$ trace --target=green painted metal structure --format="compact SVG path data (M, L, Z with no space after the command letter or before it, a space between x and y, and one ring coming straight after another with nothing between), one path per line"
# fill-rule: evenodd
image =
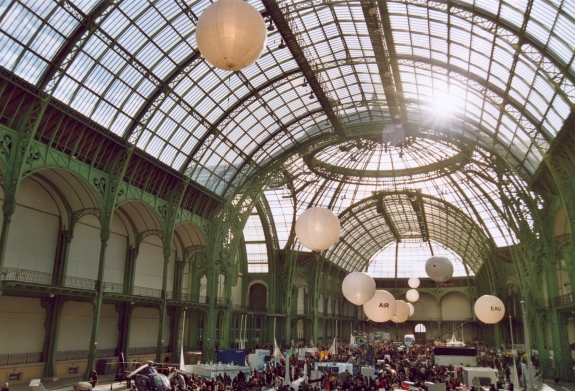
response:
M339 285L349 271L366 271L380 250L411 238L429 246L429 238L460 255L465 273L454 286L431 285L420 288L441 305L443 296L457 291L472 302L485 293L524 301L544 375L574 381L568 326L575 312L575 296L561 289L575 283L575 52L568 31L575 28L574 4L531 0L514 5L496 0L491 8L472 1L251 1L276 28L267 39L286 41L286 49L267 48L256 66L230 74L209 67L194 46L196 17L208 1L171 1L169 13L153 1L137 9L131 0L101 1L81 5L67 0L39 9L25 0L8 2L0 15L0 29L16 49L0 63L0 163L4 218L0 234L0 295L40 297L47 314L44 377L55 378L60 318L65 301L87 301L94 306L86 376L96 363L102 303L114 303L119 316L118 351L128 352L132 310L139 305L158 308L161 326L169 316L170 340L159 327L155 352L158 362L167 346L175 354L181 337L187 349L201 348L207 361L214 358L215 347L232 347L240 337L238 324L247 316L249 342L272 343L274 322L278 342L331 340L337 334L341 336L366 327L360 308L348 312ZM67 216L61 225L50 284L39 284L17 275L3 264L21 182L49 170L67 173L88 189L96 204L76 211L66 204ZM130 242L122 285L103 280L113 215L124 204L144 203L162 226L137 232ZM85 215L97 216L101 228L98 279L73 286L65 275L75 224ZM328 207L337 213L342 223L342 239L323 253L308 253L299 243L292 228L300 212L312 206ZM134 283L140 245L147 236L157 236L163 243L162 290L144 295ZM244 233L247 220L255 213L260 217L265 235L268 273L252 273ZM168 291L168 265L177 228L191 223L206 240L188 247L175 266L173 289ZM477 336L490 346L509 344L508 320L492 327L470 318ZM17 36L15 14L18 9L37 22L30 36ZM257 283L266 286L266 308L253 308L249 290ZM391 145L382 137L392 124L400 125L405 133L399 145ZM407 289L403 279L377 281L399 298ZM435 116L445 95L456 95L462 102L442 102L454 108L446 117ZM47 35L61 43L49 51L38 50ZM58 30L52 17L60 12L67 28ZM231 295L240 280L242 296L238 305ZM107 21L122 18L124 25L114 30ZM156 15L154 27L147 24L146 12ZM162 46L164 32L176 43ZM186 310L185 336L178 330ZM199 294L203 278L207 281L205 297ZM443 332L441 315L432 321ZM513 314L513 323L522 324L521 314ZM570 281L558 281L564 268ZM568 227L556 228L563 215ZM193 277L188 282L182 278L187 269ZM188 295L181 294L183 285L189 284Z

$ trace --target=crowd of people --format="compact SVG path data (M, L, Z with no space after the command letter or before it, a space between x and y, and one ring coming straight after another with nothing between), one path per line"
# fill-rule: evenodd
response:
M344 373L324 372L319 379L311 379L298 385L300 391L376 391L383 389L390 391L401 388L406 389L406 382L410 382L412 388L425 390L425 382L445 383L447 391L454 391L462 388L461 380L457 368L435 365L432 344L417 344L408 348L401 348L389 343L376 344L371 360L381 369L376 376L363 376L359 370L354 374L349 371ZM264 391L270 389L281 391L295 391L292 383L284 384L286 373L286 361L280 361L268 366L260 372L254 369L249 377L241 373L233 379L228 374L220 374L214 379L206 379L192 374L184 375L181 384L172 384L172 391ZM342 343L337 346L335 354L330 354L325 357L309 354L302 357L295 355L288 356L290 372L289 377L292 382L304 376L304 369L307 365L308 375L319 361L361 364L367 353L361 349ZM493 384L490 391L501 389L513 390L514 385L511 381L509 368L513 360L507 356L486 348L478 347L478 366L490 367L498 370L499 376L497 383ZM261 348L273 351L273 346L262 346ZM477 391L472 386L469 391ZM318 348L326 350L327 346Z

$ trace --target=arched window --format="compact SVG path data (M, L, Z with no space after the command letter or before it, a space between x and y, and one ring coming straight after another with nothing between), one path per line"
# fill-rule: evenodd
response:
M248 273L269 273L268 260L268 254L265 236L261 220L255 208L250 215L243 231L245 242L247 257Z
M425 325L421 324L417 324L415 327L415 332L418 333L424 333L426 332L426 328Z

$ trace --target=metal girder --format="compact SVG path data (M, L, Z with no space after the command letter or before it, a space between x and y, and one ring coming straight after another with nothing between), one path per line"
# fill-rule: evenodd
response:
M302 72L298 69L294 69L294 70L284 73L259 86L240 99L223 113L211 126L203 137L199 141L179 170L180 173L185 173L188 167L197 153L212 134L218 133L220 126L227 120L231 119L232 115L242 108L244 104L251 101L252 98L257 98L265 90L272 87L277 83Z
M112 5L120 2L123 0L101 0L100 4L93 8L89 14L85 15L77 9L77 7L67 0L60 0L56 2L65 9L70 8L69 12L73 17L81 23L72 34L66 43L59 51L38 81L37 85L41 90L45 90L49 83L61 67L67 57L72 51L77 42L81 39L84 34L94 28L96 20Z
M207 128L211 128L211 123L191 106L180 96L175 93L167 81L156 75L129 50L125 48L113 37L97 25L75 5L68 0L61 0L67 12L76 19L82 21L87 25L86 30L82 34L89 30L93 30L92 34L96 36L118 55L129 64L133 66L140 74L151 82L156 88L154 94L160 95L162 93L173 93L179 99L180 103L196 120ZM130 137L135 144L136 140L132 136L132 131L137 128L137 124L134 126L130 126L124 137L127 141ZM173 79L184 72L181 67L177 65L176 70L169 76ZM104 12L108 9L107 5L102 5L102 9L99 9L100 14ZM71 41L75 44L68 50L72 52L77 43L76 41ZM153 105L155 101L150 101L144 106ZM53 78L47 78L44 83L48 83ZM52 91L56 86L55 84L51 87ZM60 68L55 68L54 74ZM64 57L64 60L68 55L68 51ZM138 114L144 115L147 111ZM197 55L194 60L198 57Z
M378 196L376 209L378 213L382 215L387 224L391 231L397 242L402 242L402 236L394 222L391 218L385 206L384 201L384 193L380 193Z
M422 237L423 242L429 242L429 230L427 221L425 213L425 209L423 200L420 192L417 192L417 194L407 195L412 208L414 210Z
M145 126L150 118L152 113L148 113L156 104L156 100L164 93L166 92L165 86L169 86L176 79L180 76L182 76L182 71L187 67L195 62L200 56L200 51L195 51L189 56L177 67L173 69L171 73L165 79L161 85L157 86L147 99L145 104L143 105L132 119L131 124L126 129L124 135L124 139L128 140L134 132L139 126ZM145 123L141 122L146 118Z
M384 89L388 108L393 122L396 123L402 123L408 118L402 116L397 101L396 87L394 81L394 76L391 71L390 62L387 57L387 50L382 39L383 33L379 25L377 14L370 14L370 9L373 8L373 2L370 0L361 0L361 6L372 46L377 63L379 73Z
M236 74L242 81L251 93L255 97L262 102L262 105L274 120L279 127L276 133L283 132L290 137L294 144L297 145L297 141L289 132L287 128L295 121L291 121L288 125L284 125L279 117L275 114L274 110L270 107L265 100L261 99L258 89L252 86L250 82L239 70ZM242 170L243 167L251 162L258 148L252 152L244 162L240 168L240 169L236 171L228 183L233 183L235 179Z
M397 93L396 95L398 100L400 110L403 118L407 121L407 112L403 94L403 90L397 59L389 14L386 1L378 0L377 2L381 19L381 23L383 28L383 38L386 44L390 62L391 69L393 76Z
M393 0L395 2L419 6L443 12L448 8L463 11L469 13L472 17L476 16L507 30L518 36L523 43L526 43L534 47L542 53L545 53L545 57L549 59L557 68L561 70L562 74L571 81L575 81L575 77L569 73L569 64L565 65L561 63L553 56L551 51L543 45L525 35L514 25L502 18L485 12L478 7L455 0ZM574 52L571 62L575 56ZM457 14L451 13L457 16Z
M445 69L449 72L458 73L467 79L479 84L495 94L503 100L506 92L492 84L487 84L486 81L480 78L474 74L453 64L448 64L442 61L433 59L413 56L414 57L407 57L399 56L397 61L410 61L414 63L413 66L417 63L427 64L430 66L434 66ZM511 106L526 117L533 126L539 131L538 125L540 123L527 112L524 109L519 102L515 102L511 99L507 99L503 103ZM547 142L552 142L544 133L540 132Z
M336 134L341 138L345 138L345 131L336 114L330 102L310 64L296 38L296 37L278 4L275 0L262 0L262 2L276 26L286 45L289 49L298 65L327 116Z
M262 153L263 149L267 143L272 141L276 137L280 134L285 133L289 135L290 127L307 118L316 115L323 113L323 109L319 109L307 113L302 116L295 118L287 124L282 124L278 129L262 142L261 147L257 148L248 155L233 177L230 181L223 194L227 193L228 189L233 183L233 182L243 170L249 162L254 162L254 158L258 153ZM298 144L294 144L292 148L299 148Z

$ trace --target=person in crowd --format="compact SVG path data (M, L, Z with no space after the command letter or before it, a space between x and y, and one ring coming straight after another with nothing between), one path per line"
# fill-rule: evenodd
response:
M89 381L93 388L94 387L95 387L98 382L98 378L97 373L95 370L92 370L90 373L89 377Z

